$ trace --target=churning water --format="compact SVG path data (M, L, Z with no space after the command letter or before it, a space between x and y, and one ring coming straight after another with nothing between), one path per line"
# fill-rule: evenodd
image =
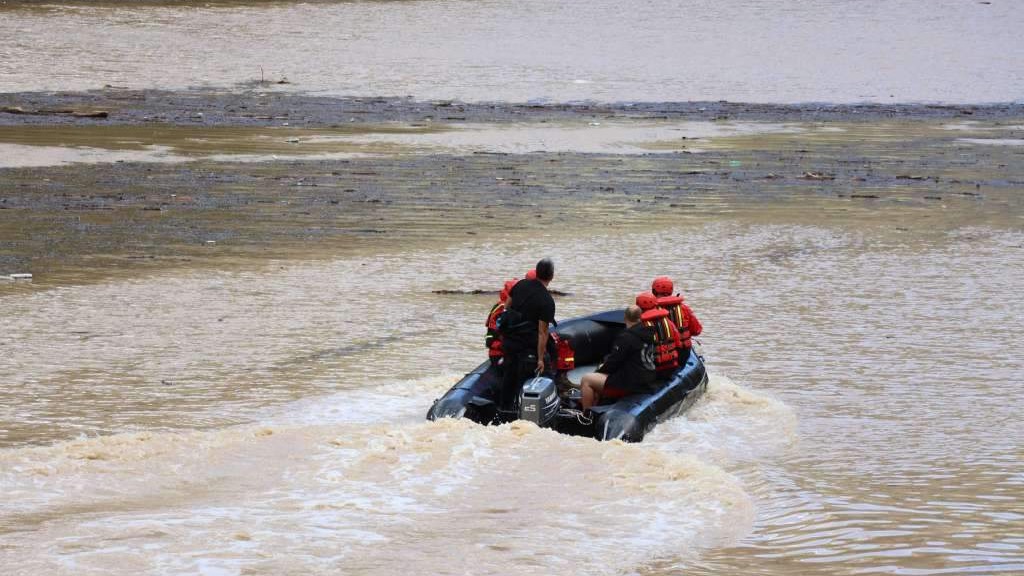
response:
M986 229L954 232L733 221L645 231L621 230L470 242L439 239L432 246L315 263L280 263L251 271L185 273L2 297L5 317L0 459L0 562L11 573L355 573L392 574L406 570L437 574L666 573L1010 573L1024 571L1020 419L1024 399L1020 343L1024 299L1020 295L1023 235ZM489 429L462 422L423 422L429 403L482 358L482 325L491 297L433 295L435 289L490 288L528 268L538 254L551 254L558 264L554 287L572 294L558 300L559 318L622 305L656 273L674 275L707 325L704 343L713 375L709 392L690 412L657 428L642 445L627 445L564 437L522 423Z

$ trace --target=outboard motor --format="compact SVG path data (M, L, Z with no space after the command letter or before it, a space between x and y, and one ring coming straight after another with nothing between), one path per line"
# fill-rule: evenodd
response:
M542 427L551 427L560 408L560 400L555 382L549 378L543 376L530 379L524 383L520 398L520 419L532 422Z

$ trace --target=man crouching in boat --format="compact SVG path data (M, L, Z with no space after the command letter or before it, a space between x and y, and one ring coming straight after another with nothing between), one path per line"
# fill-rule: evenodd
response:
M652 392L655 388L656 376L654 334L653 329L641 322L642 311L637 305L631 305L626 309L624 318L626 327L617 337L613 345L611 352L596 372L585 374L581 380L581 408L588 411L601 398L617 398L636 393Z

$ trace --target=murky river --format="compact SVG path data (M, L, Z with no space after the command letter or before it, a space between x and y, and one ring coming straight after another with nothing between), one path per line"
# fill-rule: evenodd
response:
M958 185L994 181L991 204L978 192L932 200L889 198L875 205L799 196L748 197L709 187L694 208L639 224L596 202L580 208L601 224L528 235L481 214L476 236L438 212L411 240L356 244L332 255L190 268L101 279L68 276L42 290L2 286L0 310L0 574L204 574L636 574L645 575L1024 574L1024 231L1018 196L1019 126L1003 126L980 141L965 123L965 140L922 149L936 167L955 154ZM1015 2L935 1L790 1L505 2L487 1L178 4L0 5L0 92L121 86L246 88L262 76L280 90L493 101L642 100L977 102L1020 100L1024 94L1024 13ZM673 275L706 326L702 338L711 376L709 392L687 413L660 426L639 446L566 437L523 424L486 428L455 421L425 423L429 403L483 359L483 322L493 296L434 294L434 290L496 289L546 255L555 258L559 319L623 305L658 274ZM410 127L383 135L264 129L11 127L4 131L0 168L84 162L274 161L289 151L324 159L393 154L551 153L642 154L696 136L708 147L755 133L795 139L844 132L835 126L795 129L788 125L582 121L577 124L470 126L442 133ZM999 174L977 177L975 146L999 144ZM847 126L854 139L871 139L872 127ZM953 128L934 126L914 133L916 138Z
M469 242L438 239L420 246L316 263L278 262L250 271L186 273L4 296L1 483L5 497L0 518L0 562L10 574L69 573L352 573L549 574L554 572L671 574L1019 573L1024 571L1020 410L1024 405L1021 335L1024 233L992 229L936 231L911 219L905 227L761 222L748 219L650 230L554 231L534 241L507 234ZM621 304L657 273L675 275L708 327L704 342L713 375L709 394L689 413L656 429L643 445L600 444L519 425L486 429L457 422L423 423L424 410L451 382L481 359L482 322L490 297L434 295L431 290L485 288L528 268L538 254L551 254L559 265L554 287L572 294L558 301L560 318Z
M551 1L447 0L399 2L278 3L136 4L31 7L9 0L0 7L0 92L47 89L92 89L108 85L143 87L235 86L262 80L291 82L280 88L336 94L496 101L565 100L642 101L728 100L747 102L896 102L935 101L972 103L1020 100L1024 95L1024 43L1020 39L1024 13L1016 1L930 0L823 0L812 5L799 0L641 1L584 0Z

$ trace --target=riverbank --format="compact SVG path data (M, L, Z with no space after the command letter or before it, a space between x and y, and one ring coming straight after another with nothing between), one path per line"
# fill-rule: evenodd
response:
M359 97L343 98L302 94L283 90L280 81L254 81L231 91L198 90L184 91L142 90L111 86L101 90L81 92L29 92L0 94L0 126L65 124L92 125L97 123L127 125L161 123L212 126L278 126L285 120L294 126L327 126L357 120L361 122L484 122L545 121L588 118L722 120L786 122L875 122L894 118L919 120L964 119L995 121L1024 119L1024 103L1003 103L968 105L924 104L844 104L812 103L796 104L744 103L721 101L689 102L581 103L560 104L493 102L461 102L453 100L418 101L412 98L382 97ZM97 112L107 113L101 117L88 115Z
M71 94L7 94L0 97L0 143L26 158L37 150L42 164L0 169L5 186L0 201L0 274L33 273L35 287L85 282L173 267L248 265L274 258L314 258L464 235L486 237L491 230L586 226L642 227L647 223L744 217L784 223L812 219L872 222L895 229L920 226L937 231L978 225L1020 228L1024 180L1024 106L784 106L714 103L540 106L413 101L402 99L335 99L279 93L234 94L109 91ZM526 133L548 135L510 148L508 142Z

